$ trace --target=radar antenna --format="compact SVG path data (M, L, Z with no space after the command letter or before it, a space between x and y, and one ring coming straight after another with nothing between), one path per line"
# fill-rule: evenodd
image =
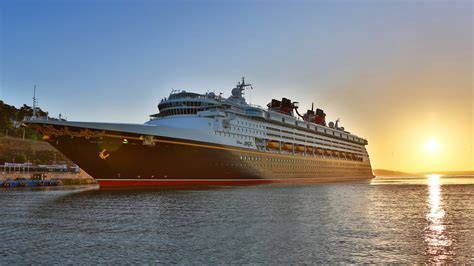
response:
M245 78L243 75L242 80L242 81L237 84L237 87L242 90L243 90L247 87L250 87L250 89L254 89L253 88L251 84L246 84L245 82Z
M241 82L238 82L236 86L232 91L232 96L236 97L237 98L242 98L243 92L247 87L251 87L249 88L252 89L254 88L250 85L252 84L247 84L245 83L245 79L243 76Z

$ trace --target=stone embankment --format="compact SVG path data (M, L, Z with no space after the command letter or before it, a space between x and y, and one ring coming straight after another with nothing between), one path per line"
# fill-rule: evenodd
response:
M64 185L86 185L90 184L92 185L97 183L93 178L83 171L78 172L80 173L60 172L44 172L46 175L46 179L52 179L61 180ZM19 177L23 177L30 178L33 173L23 172L0 172L0 180L4 180L8 178L14 179Z

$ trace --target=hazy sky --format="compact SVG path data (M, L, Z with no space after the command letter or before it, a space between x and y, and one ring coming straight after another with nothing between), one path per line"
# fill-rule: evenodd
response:
M473 5L471 1L194 1L44 1L0 0L0 99L17 106L31 102L33 84L37 84L40 106L54 116L61 113L71 120L133 122L145 122L150 114L157 112L156 106L160 99L168 95L172 88L199 92L214 91L227 94L243 74L253 84L254 90L247 92L246 99L263 106L273 98L287 97L300 102L301 108L310 107L311 102L325 110L330 120L340 118L346 129L367 139L373 167L410 171L449 170L474 170L473 141L474 137L473 104ZM440 145L437 152L426 152L425 143L433 138Z

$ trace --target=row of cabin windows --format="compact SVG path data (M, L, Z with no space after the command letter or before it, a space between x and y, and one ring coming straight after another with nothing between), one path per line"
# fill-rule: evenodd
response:
M243 128L239 127L232 126L231 129L235 131L241 132L252 133L258 135L264 136L265 135L264 132L256 130Z
M229 133L225 132L215 131L215 135L217 135L226 137L230 137L238 139L248 140L252 140L253 138L248 136L237 134Z
M161 104L159 106L159 110L173 107L192 107L207 106L211 106L215 104L211 103L195 101L180 101L176 102L172 102Z
M264 161L285 163L296 163L300 164L305 163L321 165L336 166L343 166L352 167L353 164L334 162L327 162L308 160L293 159L281 158L256 157L254 156L240 156L240 160L259 161ZM360 164L355 165L361 167L368 167L368 166Z
M335 132L335 131L327 129L324 129L323 133L331 135L336 136L336 133L337 133L337 136L342 137L346 139L355 141L360 142L360 140L356 138L351 137L340 133L340 132ZM295 126L299 126L299 121L296 120L295 122ZM285 123L285 119L283 116L281 119L282 124L283 123ZM270 119L270 114L267 113L267 119ZM309 124L306 125L307 129L311 129ZM317 129L317 127L314 127L315 132Z
M296 140L302 142L317 144L324 145L331 147L339 148L353 151L358 152L360 152L360 149L354 149L353 150L352 145L334 145L318 142L307 140L306 141L302 139L290 137L283 135L282 136L270 133L267 133L267 136L290 140ZM333 143L338 143L336 142L335 142ZM349 147L346 146L351 146ZM332 140L331 142L333 142Z
M248 169L254 172L269 171L274 173L293 174L297 173L304 174L312 174L312 172L307 172L308 170L316 172L316 173L332 175L340 175L341 172L344 172L352 174L356 173L361 174L370 174L370 171L366 171L368 170L355 167L343 167L345 168L327 166L325 165L320 166L316 165L296 165L284 166L285 171L281 171L281 170L278 164L266 164L252 164L259 168L255 169ZM243 163L236 163L223 162L219 163L213 163L213 166L230 167L251 167L251 164ZM337 172L333 171L337 168Z
M265 161L274 162L289 163L304 164L302 163L311 164L323 165L332 166L336 166L340 167L342 166L351 167L354 165L352 164L343 163L331 162L327 162L308 160L293 159L281 158L273 158L250 156L240 156L240 160L257 161Z
M176 109L164 110L160 112L160 115L164 116L175 115L184 115L197 114L197 112L206 110L203 108L194 109L188 108L178 108L180 109Z
M263 129L266 128L262 125L261 125L249 122L241 121L237 121L237 124L240 125L251 127Z
M290 140L291 141L295 140L308 143L323 145L331 147L339 148L353 151L358 152L362 151L359 149L353 149L353 148L342 145L334 145L318 142L307 140L305 141L301 139L295 138L290 137L283 135L282 136L270 133L265 134L270 137L272 137ZM299 144L297 143L292 143L295 144ZM278 139L277 141L279 141Z
M339 142L340 141L328 140L324 139L310 135L306 135L298 133L285 130L282 129L282 130L275 128L271 127L267 127L267 129L272 131L279 132L281 132L280 131L284 133L293 135L294 134L300 136L307 137L305 138L310 138L322 141L330 142L338 144L345 148L347 147L345 146L350 146L357 149L352 149L350 150L359 151L360 149L360 147L351 144ZM288 137L283 136L283 138L287 138L288 140ZM322 143L323 144L327 145L328 144ZM307 141L310 142L312 141Z

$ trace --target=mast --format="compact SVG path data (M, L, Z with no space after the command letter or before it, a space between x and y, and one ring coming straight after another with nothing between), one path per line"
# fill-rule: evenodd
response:
M34 85L34 89L33 104L33 113L32 117L35 118L36 118L36 114L37 102L35 95L36 95L36 85Z
M246 85L245 80L243 76L241 82L238 82L235 88L232 89L232 96L227 99L241 104L242 104L246 105L245 98L241 97L243 96L243 91L248 87L252 88L251 84L247 84Z

